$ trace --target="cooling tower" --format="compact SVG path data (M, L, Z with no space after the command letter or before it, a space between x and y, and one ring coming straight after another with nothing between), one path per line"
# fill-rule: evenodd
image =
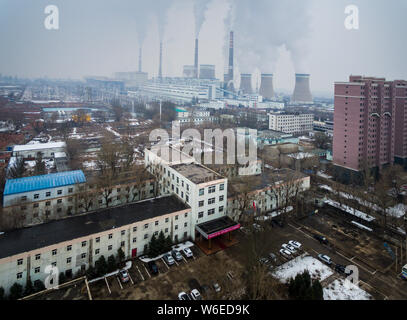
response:
M194 77L197 78L198 78L198 48L199 42L198 44L198 39L195 39L195 56L194 63L195 73Z
M250 74L241 74L241 78L240 89L244 94L252 94L252 88L251 79L252 75Z
M261 74L261 84L260 88L259 93L264 98L269 100L273 98L274 96L273 78L273 74Z
M291 102L296 103L313 103L313 98L310 89L310 85L309 81L310 77L310 74L296 74L296 80L294 92L291 99Z
M160 46L159 61L159 69L158 78L161 79L162 79L162 45L163 47L162 42L160 42Z

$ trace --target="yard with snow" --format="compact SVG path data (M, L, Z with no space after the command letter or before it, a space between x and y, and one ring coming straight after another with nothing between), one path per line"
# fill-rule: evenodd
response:
M346 284L344 279L337 279L331 283L325 288L323 288L323 294L324 300L371 300L372 296L368 293L349 281Z
M330 268L311 256L304 254L278 267L272 274L276 278L280 280L281 282L286 283L292 278L295 278L296 275L305 271L308 270L312 278L321 281L325 280L333 274L333 272Z

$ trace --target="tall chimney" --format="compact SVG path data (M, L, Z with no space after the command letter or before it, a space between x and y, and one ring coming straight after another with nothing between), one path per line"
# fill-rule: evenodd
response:
M310 78L310 74L296 74L296 81L294 91L291 100L292 103L313 103L313 98L311 93L309 80Z
M140 47L139 52L139 65L138 70L141 74L142 70L142 47Z
M224 79L225 85L227 90L234 91L234 87L233 83L234 77L234 32L232 31L230 32L229 51L229 56L228 73L224 75Z
M261 83L259 93L264 98L269 100L273 98L275 93L274 94L273 79L273 74L263 74L265 73L261 74Z
M252 75L250 74L241 74L241 78L240 89L244 94L252 94L253 90L252 89L251 79Z
M198 46L199 44L198 39L195 39L195 53L194 68L195 68L194 73L195 71L194 77L197 78L198 78L198 50L199 52Z
M159 61L159 69L158 78L161 79L162 79L162 45L163 47L162 42L160 42L160 46Z

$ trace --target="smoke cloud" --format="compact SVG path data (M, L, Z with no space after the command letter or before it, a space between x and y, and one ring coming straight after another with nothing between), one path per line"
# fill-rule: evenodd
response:
M194 6L193 6L195 21L195 34L196 38L198 38L202 26L205 20L205 14L208 8L208 6L210 2L210 0L194 0Z
M155 0L151 1L147 1L151 6L152 10L155 14L157 18L158 28L159 38L162 43L164 36L165 32L165 28L167 24L168 20L168 12L171 7L173 3L173 0Z
M256 69L266 73L271 73L275 71L278 54L278 48L284 46L289 50L297 72L307 72L308 67L307 60L307 39L310 29L310 18L308 5L306 1L288 0L256 0L255 5L249 1L245 0L231 0L230 18L224 20L231 24L225 28L234 29L235 33L235 43L237 63L241 72L246 73L253 73Z

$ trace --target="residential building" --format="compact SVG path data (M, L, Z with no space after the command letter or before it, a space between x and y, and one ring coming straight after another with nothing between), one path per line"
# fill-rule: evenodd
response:
M269 129L271 130L278 131L286 133L294 134L305 133L313 130L313 122L314 118L313 114L303 114L273 113L269 113Z

